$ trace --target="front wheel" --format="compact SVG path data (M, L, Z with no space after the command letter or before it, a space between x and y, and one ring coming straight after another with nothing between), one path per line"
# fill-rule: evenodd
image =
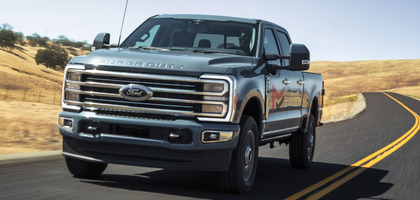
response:
M290 162L293 167L298 168L310 168L313 159L315 148L315 129L316 125L314 116L311 114L309 117L309 123L306 131L302 132L297 132L293 133L291 139L289 147L289 152Z
M75 176L86 177L97 177L101 175L104 171L106 168L108 164L107 163L103 163L91 162L81 160L72 158L70 157L65 157L66 162L69 172Z
M246 115L242 117L240 124L241 128L238 145L233 153L229 171L225 172L220 172L219 177L219 187L223 190L230 192L239 193L243 194L249 192L253 186L255 178L258 160L259 135L257 125L253 117Z

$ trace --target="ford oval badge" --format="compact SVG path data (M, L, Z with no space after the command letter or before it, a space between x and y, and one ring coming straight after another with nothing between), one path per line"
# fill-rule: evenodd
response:
M123 86L119 90L119 94L125 99L133 101L145 101L149 99L153 96L153 91L149 88L145 86L141 85L131 84Z

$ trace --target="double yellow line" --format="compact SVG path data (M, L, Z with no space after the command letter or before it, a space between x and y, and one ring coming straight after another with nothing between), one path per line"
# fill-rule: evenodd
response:
M308 200L320 199L321 198L342 185L355 177L367 169L371 167L394 152L409 141L420 129L420 116L405 105L393 97L385 93L382 93L387 96L399 104L403 107L415 117L415 122L413 127L407 132L395 141L363 159L340 171L307 188L285 199L288 200L297 199L307 195L316 190L320 190L306 198ZM324 186L333 181L336 181L325 187ZM323 190L319 188L324 187ZM346 175L343 177L341 176Z

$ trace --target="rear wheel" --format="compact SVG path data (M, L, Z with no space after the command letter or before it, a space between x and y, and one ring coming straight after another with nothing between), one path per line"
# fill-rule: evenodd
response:
M241 127L240 135L238 145L233 153L229 171L219 173L219 186L221 189L229 192L240 193L242 194L250 191L254 183L258 161L258 151L259 137L257 125L253 117L246 115L242 117L240 125Z
M314 116L311 114L309 117L309 123L307 128L305 132L297 132L293 133L291 139L289 147L289 154L291 165L296 168L310 168L313 159L315 148L315 129L316 125Z
M65 157L67 167L70 173L76 176L85 177L97 177L101 175L105 170L108 164L107 163L103 163L91 162L80 160L69 157Z

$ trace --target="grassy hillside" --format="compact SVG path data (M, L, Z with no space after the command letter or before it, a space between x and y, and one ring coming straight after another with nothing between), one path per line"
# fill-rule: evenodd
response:
M323 121L335 121L348 118L346 115L351 115L356 110L361 110L360 106L364 106L360 101L362 97L357 95L357 93L386 91L398 93L413 97L420 99L420 60L378 60L374 61L333 62L329 61L312 62L311 67L309 71L322 74L325 82L325 87L326 91Z
M389 91L400 92L407 95L420 98L420 60L379 60L375 61L364 61L342 62L332 62L328 61L312 62L310 72L322 73L325 81L326 95L329 98L340 97L364 92Z
M2 89L19 90L28 90L26 89L36 90L43 89L41 90L59 91L61 90L62 72L57 71L47 68L42 65L36 65L34 58L36 54L37 50L41 49L41 47L19 46L17 48L11 51L2 49L0 49L0 78L1 76L0 86Z
M12 51L0 49L0 107L1 111L0 120L0 154L8 153L29 152L47 150L57 150L61 148L61 138L57 130L57 116L61 109L60 104L63 72L50 69L42 65L36 65L35 56L37 51L43 47L18 46ZM70 56L86 54L88 52L69 47L65 47Z

